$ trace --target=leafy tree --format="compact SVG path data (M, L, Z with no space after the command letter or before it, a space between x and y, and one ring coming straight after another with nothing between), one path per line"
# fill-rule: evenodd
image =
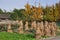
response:
M40 6L40 2L39 5L36 11L37 11L37 20L42 20L43 16L43 12L41 7Z
M12 13L10 17L11 17L12 20L17 20L17 14L16 13Z
M23 14L25 10L23 9L21 9L17 10L19 9L14 9L11 15L11 18L15 20L21 20L22 19L23 20L25 16L23 15L25 14Z
M54 15L55 21L58 21L59 13L57 5L56 4L55 9L54 13L56 13Z
M18 20L19 19L18 14L19 13L18 9L14 9L11 16L14 20Z
M60 2L55 4L55 8L58 10L55 11L58 11L58 19L60 19Z
M46 6L46 7L43 12L44 12L44 20L53 21L57 21L58 15L58 11L56 6L55 8L53 4L51 7Z
M41 20L42 8L41 10L40 3L38 7L32 6L31 8L30 5L27 3L25 7L26 13L25 14L27 17L27 19L34 20Z
M31 8L28 2L25 6L25 13L24 14L26 18L26 20L30 20Z
M19 12L18 17L19 15L19 19L25 20L26 16L25 18L24 12L25 14L25 9L20 9Z
M43 11L44 15L44 20L49 20L50 14L49 16L50 12L50 9L47 5L46 7Z
M1 8L0 10L0 14L4 13L3 12Z

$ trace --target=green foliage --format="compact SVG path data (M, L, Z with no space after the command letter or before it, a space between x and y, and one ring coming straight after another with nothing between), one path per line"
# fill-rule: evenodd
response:
M57 23L57 28L56 35L59 36L60 36L60 22L59 21L55 23Z
M25 20L29 21L36 20L41 21L41 20L54 21L58 21L59 18L60 20L60 2L58 3L56 3L54 7L54 5L50 6L46 6L45 8L41 7L40 8L40 4L38 7L33 6L31 7L28 3L25 5L25 9L16 9L16 8L11 12L6 12L6 9L4 13L1 8L0 10L0 14L3 13L11 14L11 16L10 16L12 20L24 20L25 22ZM42 11L42 9L43 9L43 10Z
M47 5L46 7L43 12L44 12L44 20L49 20L50 22L51 17L50 13L51 15L50 10L50 9Z
M16 20L24 19L24 17L25 17L23 13L24 13L25 10L23 9L17 10L19 9L14 9L11 15L11 19Z
M42 36L42 38L48 38L50 36Z
M1 8L0 10L0 14L4 13L3 12Z
M58 12L58 16L57 19L60 19L60 2L58 3L56 3L55 7L56 11L55 9L57 15Z
M17 20L17 14L16 13L12 13L10 17L11 17L12 20Z
M20 19L24 20L25 18L24 12L25 14L25 9L20 9L19 11L20 13L18 15Z
M24 34L12 33L4 32L0 32L0 40L35 40L35 37L34 39L32 34Z
M59 25L58 28L59 30L56 32L57 36L60 36L60 27Z
M56 6L52 5L51 7L46 6L46 7L43 12L44 12L44 20L53 21L57 21L58 20L58 16L59 14Z

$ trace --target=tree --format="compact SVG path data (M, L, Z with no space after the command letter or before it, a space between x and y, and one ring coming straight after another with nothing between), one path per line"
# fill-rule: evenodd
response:
M3 12L1 8L0 10L0 14L4 13Z
M37 11L37 20L42 20L43 16L43 12L41 7L40 6L40 2L39 5L36 11Z
M50 9L47 5L46 7L43 11L44 15L44 19L45 21L49 20L50 14L49 16L50 12Z
M42 16L41 18L42 14L42 8L40 7L40 3L38 7L32 6L31 11L31 19L36 20L41 20Z
M32 7L27 3L25 6L25 11L26 11L25 15L28 20L28 17L31 21L31 19L34 20L41 20L42 8L41 10L40 3L38 7L32 6Z
M23 9L21 9L17 10L19 9L14 9L11 15L11 18L14 20L21 20L22 19L23 20L25 16L23 15L25 14L23 14L25 10Z
M11 19L16 20L18 20L18 12L19 14L18 9L14 9L11 15Z
M58 20L59 13L58 8L56 4L54 14L55 21L59 21Z
M58 16L58 12L57 7L56 8L53 4L51 7L46 6L46 7L43 12L44 12L44 20L53 21L57 21Z
M18 17L19 15L19 19L25 20L26 16L25 18L24 12L25 14L25 9L20 9L19 12Z
M29 17L30 20L31 9L29 4L28 2L25 6L25 13L24 14L26 18L27 21Z
M55 8L58 13L58 19L60 19L60 2L55 4Z

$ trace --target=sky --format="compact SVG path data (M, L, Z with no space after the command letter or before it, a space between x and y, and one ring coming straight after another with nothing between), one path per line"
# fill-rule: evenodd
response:
M27 2L30 2L28 3L32 6L33 5L35 5L35 1L36 1L36 5L38 5L40 3L41 6L45 7L47 5L51 6L52 5L59 2L60 0L0 0L0 8L7 11L11 11L15 8L19 9L24 8L26 7L24 7Z

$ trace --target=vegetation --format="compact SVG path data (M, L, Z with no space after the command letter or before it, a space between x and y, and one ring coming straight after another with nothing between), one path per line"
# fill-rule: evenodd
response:
M29 21L30 23L31 21L39 21L40 22L40 21L44 21L45 23L41 23L42 26L41 27L45 26L44 27L47 27L45 28L46 30L45 30L47 35L48 34L49 30L51 31L51 29L49 29L49 27L47 25L50 25L50 26L53 30L52 30L52 36L54 31L55 33L54 26L57 26L55 24L55 22L60 20L60 2L55 4L55 5L49 6L48 5L44 8L40 6L40 3L38 7L35 6L32 6L28 3L25 5L25 9L17 9L16 8L12 12L6 12L6 11L3 12L2 9L0 9L0 14L6 13L12 15L10 16L11 20L19 20L20 21L20 20L23 20L23 22ZM0 37L0 40L36 40L33 38L33 35L30 34L16 34L16 33L6 33L6 32L2 32L0 34L1 37ZM36 34L38 34L37 37L39 37L41 34L40 34L41 32L38 34L39 31L42 31L39 28L35 30L36 31L37 30ZM34 27L37 28L36 26L36 22L33 22ZM47 23L50 23L50 22L55 25L54 26ZM44 36L41 36L46 38L47 36L44 35ZM44 29L42 28L43 31ZM40 25L38 27L40 27ZM49 22L46 22L49 21ZM23 26L20 26L23 27ZM22 24L22 22L21 23ZM48 32L47 31L48 30ZM25 25L25 24L24 25ZM46 26L45 25L46 25ZM38 31L39 30L39 31Z
M0 32L0 40L34 40L36 39L32 37L35 35L31 34L24 34L12 33L4 32Z
M58 26L58 31L56 32L57 36L60 36L60 26Z
M58 21L59 18L60 20L60 14L59 16L60 10L60 2L58 3L56 3L54 7L54 5L50 6L47 5L44 9L42 6L41 8L40 3L38 7L34 6L31 6L28 2L25 6L25 9L16 9L16 8L11 12L6 12L6 9L3 13L3 11L4 10L0 9L0 14L5 13L7 13L11 14L11 19L14 20L22 20L20 19L25 20L36 20L40 21L43 20L54 21Z

